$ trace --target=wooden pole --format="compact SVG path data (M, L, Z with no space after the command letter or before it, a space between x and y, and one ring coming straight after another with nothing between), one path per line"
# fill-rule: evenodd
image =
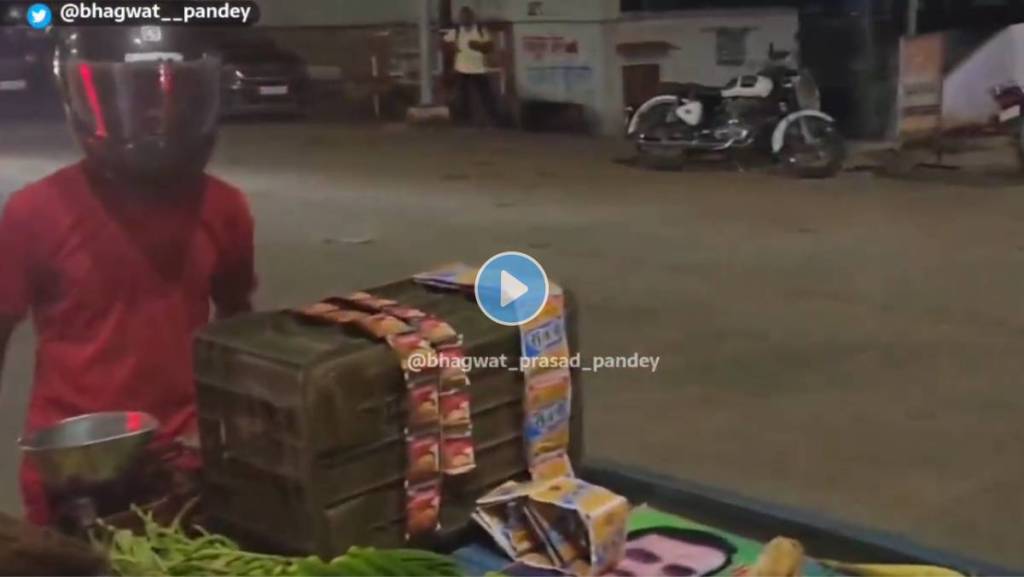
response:
M431 36L431 12L432 0L419 0L419 41L420 63L420 106L428 107L433 105L433 84L432 55L433 44Z
M907 0L907 17L906 36L915 36L918 32L918 19L920 7L920 0Z

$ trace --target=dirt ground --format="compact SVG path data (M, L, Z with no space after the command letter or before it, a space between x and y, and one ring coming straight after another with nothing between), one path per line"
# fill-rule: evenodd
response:
M663 357L658 372L612 371L586 375L588 453L912 537L921 542L1022 568L1024 445L1024 298L1024 185L974 186L942 177L926 182L891 180L853 172L831 181L796 181L758 171L736 174L709 166L677 172L646 171L612 161L624 152L615 142L500 132L272 124L228 126L213 170L249 193L257 219L261 307L293 305L345 290L374 286L453 259L477 263L502 250L521 250L538 258L552 277L578 292L585 356L641 353ZM44 175L75 156L61 124L6 126L0 144L0 194ZM17 510L14 445L30 377L31 336L23 330L9 355L0 415L0 509Z

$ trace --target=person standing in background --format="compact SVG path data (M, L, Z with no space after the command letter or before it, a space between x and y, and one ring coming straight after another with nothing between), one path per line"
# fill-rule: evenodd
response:
M463 7L459 13L459 21L456 28L448 32L445 37L445 43L455 54L454 65L457 83L457 105L460 117L465 121L473 121L473 104L474 94L478 98L486 117L486 121L491 125L496 124L499 116L497 108L496 98L491 87L486 64L486 55L493 47L493 42L488 32L479 23L475 13L470 7Z

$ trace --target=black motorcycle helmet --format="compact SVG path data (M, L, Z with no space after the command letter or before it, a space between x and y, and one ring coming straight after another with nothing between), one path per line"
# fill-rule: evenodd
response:
M97 175L125 184L161 189L183 185L202 176L215 145L220 101L220 59L203 30L183 27L140 26L136 27L86 27L62 30L55 54L55 71L62 91L71 128L85 153L87 167Z

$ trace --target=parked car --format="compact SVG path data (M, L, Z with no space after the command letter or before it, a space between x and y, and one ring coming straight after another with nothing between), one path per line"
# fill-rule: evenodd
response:
M45 34L30 30L25 26L6 24L0 27L0 94L26 93L35 86L43 75L43 65ZM7 12L0 15L0 22L9 23L22 21L24 17L23 9L18 6L3 7Z
M296 54L280 47L269 37L251 30L246 30L231 37L221 44L223 60L222 82L223 90L222 110L225 116L238 116L256 114L304 114L307 107L308 86L309 82L305 62Z

